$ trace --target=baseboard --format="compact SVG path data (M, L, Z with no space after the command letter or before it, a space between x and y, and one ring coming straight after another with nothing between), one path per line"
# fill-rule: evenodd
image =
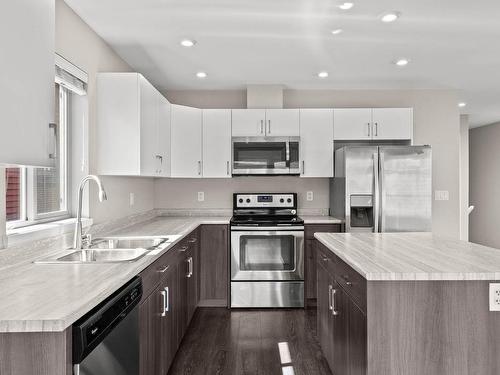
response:
M206 299L204 300L200 300L198 304L198 307L227 307L228 303L226 299Z

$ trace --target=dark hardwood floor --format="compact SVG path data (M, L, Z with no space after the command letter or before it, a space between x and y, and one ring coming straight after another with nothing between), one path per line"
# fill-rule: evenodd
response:
M241 375L332 375L316 339L316 310L229 310L225 308L199 308L179 349L168 375L210 375L214 374Z

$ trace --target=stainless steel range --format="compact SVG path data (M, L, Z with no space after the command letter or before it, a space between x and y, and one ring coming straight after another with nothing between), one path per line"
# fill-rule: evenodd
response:
M297 194L293 193L265 194L242 194L238 193L233 195L233 216L231 220L231 307L252 308L304 307L304 227L303 220L297 216Z

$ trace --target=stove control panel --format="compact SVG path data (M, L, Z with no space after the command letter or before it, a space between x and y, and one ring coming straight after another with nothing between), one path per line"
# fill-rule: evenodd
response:
M234 208L296 208L297 206L296 197L298 196L294 193L275 193L271 194L234 194Z

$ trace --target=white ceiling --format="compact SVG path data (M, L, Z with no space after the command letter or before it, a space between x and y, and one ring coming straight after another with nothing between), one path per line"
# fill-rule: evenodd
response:
M470 113L473 127L500 121L500 0L354 0L355 6L349 11L339 10L335 0L64 0L136 70L142 73L160 89L238 89L250 84L282 84L288 88L306 89L423 88L450 88L459 90L460 100L469 103L462 113ZM394 23L386 24L379 20L380 14L392 10L401 11L402 17ZM199 43L193 48L182 48L179 43L182 38L193 38ZM412 60L407 67L398 67L390 63L401 56ZM322 81L315 75L323 69L331 75ZM209 77L201 81L194 75L198 71L206 71ZM343 34L332 36L330 30L343 27Z

